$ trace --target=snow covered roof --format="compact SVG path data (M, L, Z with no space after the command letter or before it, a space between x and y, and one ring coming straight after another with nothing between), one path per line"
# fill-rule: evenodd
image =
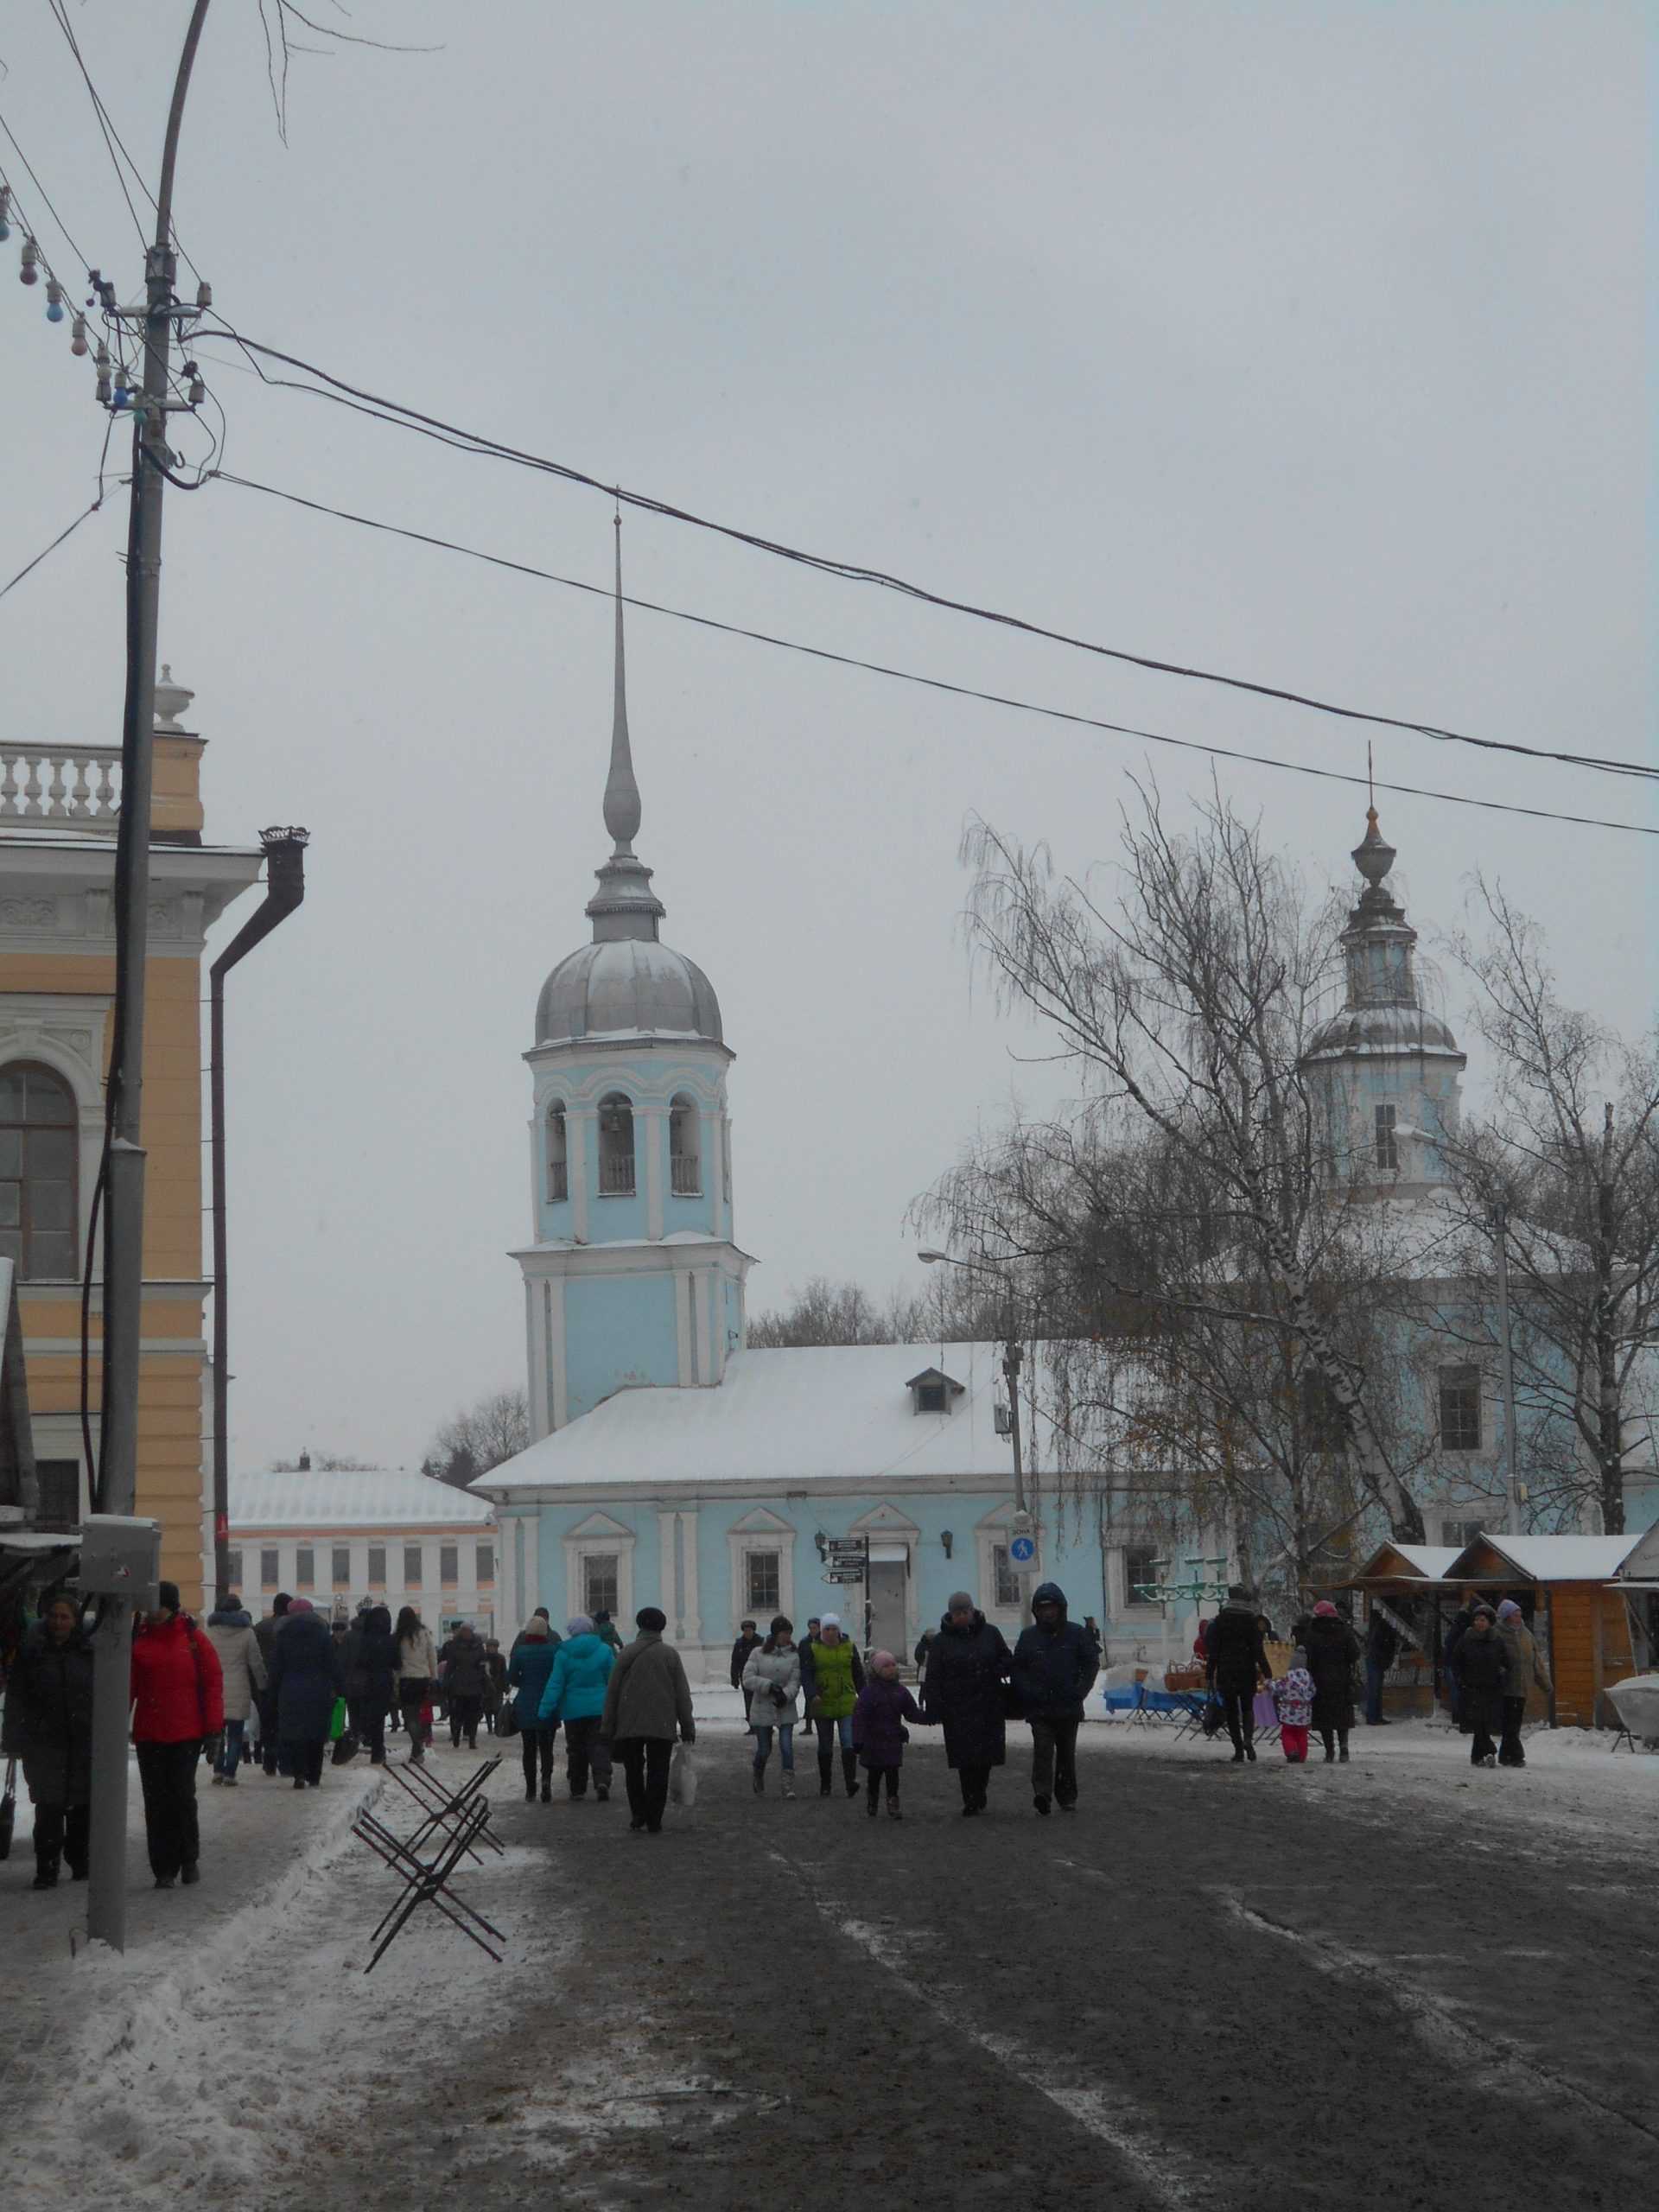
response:
M1448 1568L1459 1554L1459 1547L1417 1545L1395 1542L1392 1548L1427 1580L1438 1580L1445 1578Z
M652 1387L624 1389L481 1478L479 1487L493 1493L547 1490L589 1491L626 1484L699 1486L753 1481L875 1480L887 1476L976 1476L998 1487L1012 1484L1012 1446L995 1427L995 1404L1001 1385L1000 1344L979 1343L747 1349L732 1355L722 1382L713 1388ZM936 1368L963 1388L948 1414L918 1413L909 1384L918 1366Z
M1538 1582L1611 1580L1639 1540L1632 1535L1516 1535L1484 1532L1480 1538L1455 1554L1444 1579L1453 1580L1466 1579L1466 1560L1483 1546L1497 1551L1526 1579Z
M429 1526L486 1527L493 1519L493 1508L486 1498L418 1472L396 1469L329 1471L314 1469L293 1472L258 1471L232 1476L228 1513L232 1529L311 1529L358 1528L409 1529Z

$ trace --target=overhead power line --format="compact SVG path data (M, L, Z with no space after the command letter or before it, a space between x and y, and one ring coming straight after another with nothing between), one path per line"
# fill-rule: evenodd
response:
M3 599L10 591L43 563L78 530L81 524L102 506L105 496L100 489L99 496L38 554L0 588L0 599Z
M1207 756L1448 804L1649 836L1659 836L1659 828L1431 790L1299 762L1179 737L986 690L917 671L880 663L625 594L626 606L812 658L1027 714ZM318 501L293 492L221 470L210 473L216 480L283 501L297 507L604 600L612 597L612 587L569 577L520 561Z
M1219 686L1343 719L1422 735L1433 741L1643 779L1659 779L1659 767L1631 761L1532 747L1516 741L1482 737L1431 723L1344 705L1300 691L1100 644L1017 616L948 596L886 571L799 549L688 510L649 494L606 483L593 473L512 447L357 387L304 359L245 336L227 325L217 334L240 346L251 359L260 355L321 379L321 386L274 377L266 381L340 404L425 435L592 489L642 512L684 524L822 573L891 590L905 597L1141 669Z

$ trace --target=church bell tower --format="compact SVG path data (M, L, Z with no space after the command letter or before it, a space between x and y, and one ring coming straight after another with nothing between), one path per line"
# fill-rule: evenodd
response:
M626 714L620 517L616 524L614 715L602 817L613 846L586 909L593 938L556 965L539 994L532 1047L524 1054L534 1084L530 1132L532 1243L515 1253L524 1278L531 1439L562 1427L620 1389L642 1386L714 1387L745 1334L744 1284L751 1260L733 1243L730 1136L725 1077L731 1060L715 993L700 967L660 942L664 909L633 846L643 817Z

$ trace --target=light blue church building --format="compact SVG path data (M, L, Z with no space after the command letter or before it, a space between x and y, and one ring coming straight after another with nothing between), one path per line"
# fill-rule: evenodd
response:
M1021 1624L1020 1580L1009 1557L1014 1468L1000 1346L984 1344L748 1350L744 1297L751 1260L736 1242L727 1083L733 1061L715 991L701 967L661 941L665 910L634 847L642 817L627 720L619 541L613 726L602 814L612 847L587 908L592 938L557 963L541 989L531 1049L530 1243L516 1253L524 1289L531 1446L475 1484L499 1510L501 1601L509 1620L545 1604L556 1622L605 1606L626 1626L641 1605L659 1605L695 1678L722 1680L740 1620L841 1612L857 1637L907 1654L961 1586L1011 1638ZM1501 1528L1501 1409L1495 1373L1462 1343L1439 1344L1445 1314L1488 1294L1452 1257L1443 1145L1456 1132L1463 1055L1445 1021L1425 1004L1414 931L1387 881L1395 857L1372 813L1353 861L1364 884L1344 933L1344 1002L1311 1038L1303 1067L1328 1108L1333 1196L1417 1247L1422 1322L1403 1350L1432 1464L1429 1538L1460 1547L1482 1526ZM1192 1556L1226 1555L1227 1541L1203 1529L1178 1539L1113 1502L1113 1483L1066 1468L1060 1370L1041 1344L1028 1347L1021 1396L1039 1574L1062 1583L1076 1618L1094 1617L1113 1661L1171 1656L1190 1647L1193 1607L1150 1603L1140 1592ZM831 1583L835 1541L868 1538L868 1586Z
M519 1618L543 1603L556 1621L605 1605L626 1625L645 1603L660 1605L694 1678L723 1679L740 1619L842 1612L855 1636L907 1654L954 1589L967 1586L1010 1637L1020 1626L1019 1577L1008 1557L1014 1467L1000 1346L985 1344L747 1350L744 1292L751 1260L734 1241L727 1081L732 1062L715 990L697 964L661 941L665 910L634 847L642 817L627 716L619 556L613 738L602 813L612 846L587 909L592 938L556 964L541 990L528 1062L533 1086L529 1141L532 1241L515 1254L524 1283L531 1446L475 1484L499 1510L505 1610ZM1077 1616L1127 1615L1141 1633L1161 1638L1161 1613L1135 1596L1152 1556L1039 1505L1038 1567L1065 1585ZM831 1541L869 1539L869 1587L830 1582Z

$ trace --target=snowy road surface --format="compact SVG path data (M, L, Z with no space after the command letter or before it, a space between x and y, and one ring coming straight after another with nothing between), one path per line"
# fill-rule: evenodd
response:
M1554 2208L1649 2203L1659 2164L1659 2063L1650 2025L1659 1957L1654 1868L1659 1758L1610 1760L1604 1741L1537 1739L1527 1773L1471 1775L1455 1738L1357 1731L1352 1766L1286 1770L1275 1751L1241 1771L1209 1748L1103 1726L1085 1732L1081 1810L1037 1821L1018 1758L994 1779L990 1815L964 1822L935 1741L912 1744L901 1824L836 1796L753 1797L741 1737L705 1727L699 1803L658 1839L629 1835L624 1802L525 1806L516 1770L502 1769L499 1824L509 1851L461 1885L510 1938L499 1968L436 1921L406 1937L365 1983L366 1935L391 1895L386 1874L345 1836L346 1789L296 1801L274 1783L261 1889L244 1913L190 1921L199 1891L163 1899L201 1938L47 1967L32 1983L57 2023L8 2073L1 2125L21 2202L143 2208L207 2197L275 2212L339 2212L450 2198L477 2204L791 2209L868 2201L931 2211L1051 2202L1132 2212L1224 2203L1233 2212L1465 2207L1501 2192ZM0 1870L6 1927L28 1859ZM204 1828L232 1814L204 1790ZM237 1792L238 1829L260 1784Z

